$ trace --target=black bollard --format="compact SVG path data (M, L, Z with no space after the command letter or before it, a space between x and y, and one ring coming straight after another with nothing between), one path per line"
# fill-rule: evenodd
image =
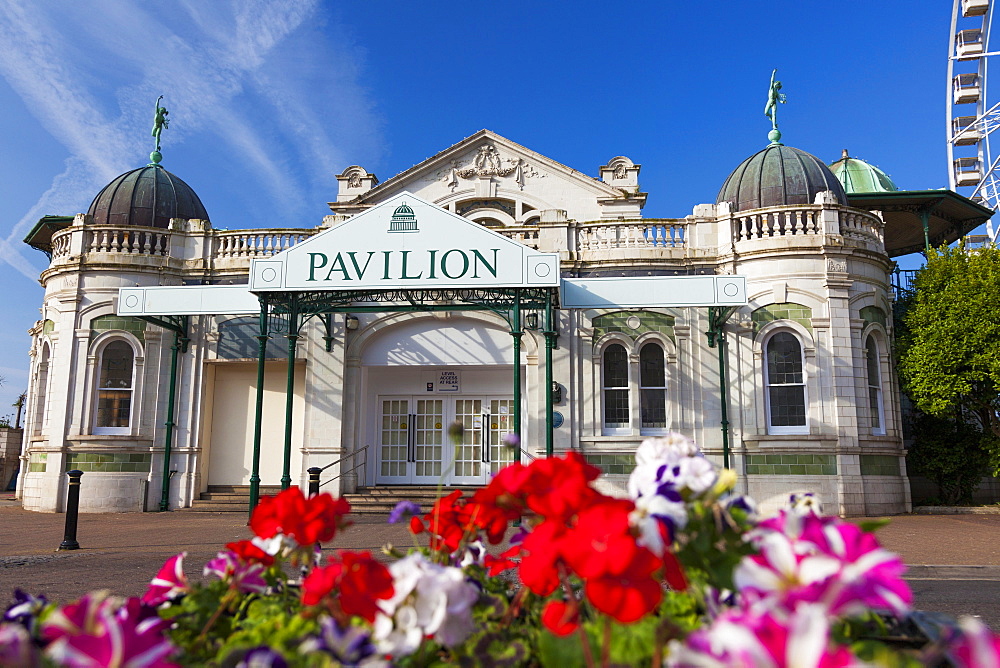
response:
M69 477L65 529L65 533L64 538L58 549L61 550L75 550L81 548L76 539L78 519L80 488L83 471L74 469L66 472Z
M320 474L323 470L319 467L310 467L307 471L309 475L308 491L308 495L310 498L319 494L320 480Z

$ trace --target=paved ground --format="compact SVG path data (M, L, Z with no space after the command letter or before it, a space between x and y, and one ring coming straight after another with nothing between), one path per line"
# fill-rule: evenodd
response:
M33 593L44 593L57 600L69 600L90 589L107 588L121 595L139 595L166 558L181 551L189 552L185 570L193 580L199 576L202 565L227 542L251 536L242 514L187 512L80 515L77 536L81 550L56 552L64 534L65 515L25 512L12 502L0 500L0 608L16 586ZM890 524L878 532L884 547L902 555L911 568L908 578L915 592L917 608L957 614L978 614L994 628L1000 629L1000 515L907 515L892 517ZM378 550L387 543L408 547L412 539L403 525L388 525L383 517L359 517L355 525L336 537L333 548Z

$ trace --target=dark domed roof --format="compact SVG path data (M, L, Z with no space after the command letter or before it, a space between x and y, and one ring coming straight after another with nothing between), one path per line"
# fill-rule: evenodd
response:
M106 224L118 226L139 226L167 228L172 218L209 220L209 216L197 194L180 178L157 165L149 165L125 173L117 177L100 191L91 204L87 214L94 216L94 224Z
M828 190L833 191L839 203L847 205L847 198L842 185L825 164L813 155L797 149L779 144L772 144L748 158L733 171L720 189L716 203L727 201L731 203L734 211L771 207L813 203L817 193Z

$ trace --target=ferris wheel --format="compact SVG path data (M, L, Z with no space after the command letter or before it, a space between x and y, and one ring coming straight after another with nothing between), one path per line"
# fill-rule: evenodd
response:
M947 154L949 166L949 185L952 190L964 189L962 194L994 210L1000 209L1000 154L990 149L991 133L1000 126L1000 99L993 101L987 95L989 57L1000 55L1000 51L991 51L992 0L954 0L951 21L951 42L948 62L947 129ZM1000 228L989 221L986 229L991 241L996 241Z

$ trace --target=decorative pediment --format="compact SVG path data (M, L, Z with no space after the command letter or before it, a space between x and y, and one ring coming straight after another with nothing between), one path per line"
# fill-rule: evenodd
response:
M517 210L504 224L523 224L532 217L525 212L547 210L566 210L570 218L589 220L605 217L602 213L611 203L616 212L621 212L623 203L631 212L631 217L639 217L644 198L637 198L613 184L586 175L487 130L483 130L351 199L340 198L330 206L335 212L349 215L358 213L383 200L405 190L453 211L469 210L469 201L505 200L515 203ZM633 178L639 168L628 161L629 176Z

